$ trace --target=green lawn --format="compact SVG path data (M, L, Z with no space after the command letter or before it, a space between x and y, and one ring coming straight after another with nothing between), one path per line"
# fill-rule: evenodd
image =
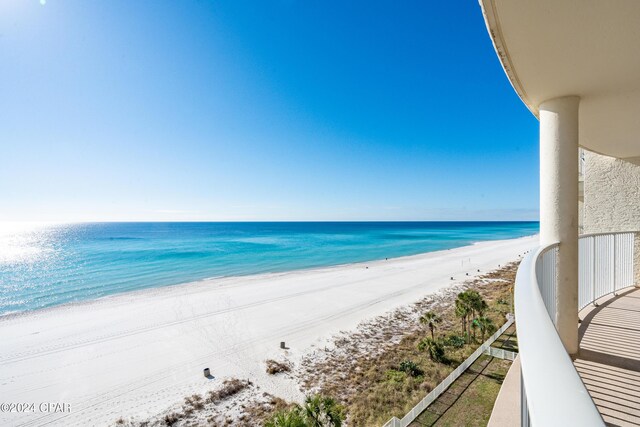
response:
M518 345L516 332L515 325L507 329L504 334L499 337L492 345L492 347L503 349L515 352L518 352Z
M410 425L414 427L431 426L445 427L449 426L454 427L465 426L469 427L486 426L502 383L512 362L483 355L444 393L424 412Z

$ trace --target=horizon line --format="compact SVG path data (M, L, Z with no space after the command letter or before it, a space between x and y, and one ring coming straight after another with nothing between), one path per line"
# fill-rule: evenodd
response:
M498 222L535 222L540 223L539 219L532 220L518 219L490 220L473 219L455 220L444 220L430 219L428 220L82 220L78 221L36 220L0 220L0 223L7 224L11 223L18 224L85 224L108 223L400 223L423 222L483 222L487 223Z

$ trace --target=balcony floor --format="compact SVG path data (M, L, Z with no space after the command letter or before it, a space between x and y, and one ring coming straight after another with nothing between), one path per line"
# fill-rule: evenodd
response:
M600 306L586 308L580 312L581 323L580 328L580 354L574 363L593 399L608 426L640 426L640 289L634 288L623 292L618 296L598 301Z

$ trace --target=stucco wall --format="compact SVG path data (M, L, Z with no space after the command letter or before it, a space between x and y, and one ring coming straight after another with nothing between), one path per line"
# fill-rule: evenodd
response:
M579 200L578 207L579 228L579 234L584 234L584 204L582 200Z
M584 200L581 213L582 225L582 233L588 233L626 231L640 231L640 158L623 160L597 154L585 151L584 190ZM640 233L636 233L635 241L634 268L636 286L640 286Z
M584 233L623 231L640 231L640 158L631 160L622 160L585 151L585 173L584 186L583 227Z

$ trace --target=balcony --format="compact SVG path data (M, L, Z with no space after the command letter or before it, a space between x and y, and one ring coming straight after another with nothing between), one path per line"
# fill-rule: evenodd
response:
M579 329L580 349L574 361L567 353L554 324L557 314L558 243L544 246L523 260L516 279L515 304L520 349L521 373L521 422L523 426L566 426L570 425L589 426L616 425L640 425L640 300L640 289L635 289L634 264L636 235L632 233L612 233L583 236L579 239L578 307L580 320Z
M521 379L521 425L552 426L640 425L640 366L636 354L640 351L639 293L632 287L640 284L640 246L636 232L579 236L581 218L585 230L604 231L638 230L640 226L639 199L636 170L625 180L619 171L593 179L591 166L585 169L584 150L630 162L640 157L640 122L637 118L640 111L640 59L635 42L640 34L640 2L629 0L612 3L591 1L585 3L566 0L479 0L486 25L498 57L511 84L523 102L540 122L540 249L523 260L518 273L515 295L516 317L520 347Z
M581 345L580 353L574 363L581 378L605 422L614 425L640 425L640 288L620 292L619 296L603 300L598 307L582 310L581 315L580 335Z

